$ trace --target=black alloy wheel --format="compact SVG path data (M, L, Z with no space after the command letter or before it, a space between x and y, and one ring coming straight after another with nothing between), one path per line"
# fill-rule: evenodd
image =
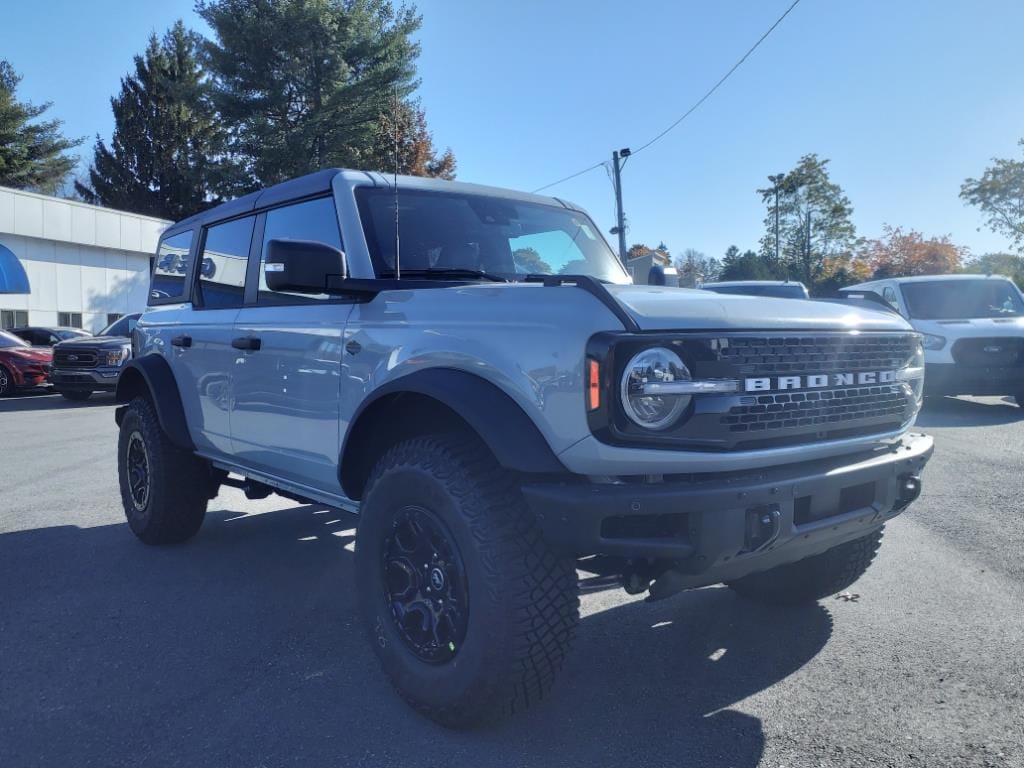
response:
M396 516L392 530L383 543L382 559L384 596L399 635L410 651L422 661L433 664L443 664L452 660L462 647L467 632L469 613L468 588L465 568L453 537L438 517L421 507L410 506L405 508Z
M135 431L129 437L126 460L128 473L128 483L130 495L135 508L140 511L145 510L149 500L150 484L150 470L148 454L141 432Z

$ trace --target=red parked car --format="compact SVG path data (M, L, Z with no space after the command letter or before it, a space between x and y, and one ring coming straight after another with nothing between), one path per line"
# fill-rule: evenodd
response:
M19 390L33 388L47 383L52 365L52 349L45 347L33 347L21 338L5 331L0 331L0 397L11 394Z

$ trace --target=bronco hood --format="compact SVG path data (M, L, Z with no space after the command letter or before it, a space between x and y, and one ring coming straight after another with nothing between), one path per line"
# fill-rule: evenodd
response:
M721 294L700 290L668 287L609 284L606 288L642 330L807 330L874 330L891 331L912 330L899 315L882 310L877 311L860 307L828 302Z

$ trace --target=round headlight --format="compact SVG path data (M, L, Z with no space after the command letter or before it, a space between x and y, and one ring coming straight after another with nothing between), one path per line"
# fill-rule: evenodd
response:
M691 395L659 394L645 394L645 385L650 384L692 380L691 374L677 354L670 349L657 347L640 352L631 359L624 370L621 386L621 402L627 416L636 424L649 430L660 430L671 426L679 417L691 400Z

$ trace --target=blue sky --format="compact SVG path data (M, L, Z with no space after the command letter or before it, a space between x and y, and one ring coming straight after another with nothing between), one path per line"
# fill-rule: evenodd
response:
M886 222L951 237L977 254L1006 248L1006 241L982 228L981 217L957 198L963 178L981 173L991 156L1020 156L1015 142L1024 135L1024 81L1020 76L1019 31L1024 28L1024 4L1011 0L859 0L805 0L710 100L674 131L627 164L623 182L631 242L666 242L675 254L690 246L719 257L730 244L756 248L765 214L755 191L769 174L790 169L804 152L829 158L832 176L851 197L858 233L874 238ZM787 6L791 0L696 0L617 2L590 0L487 2L464 0L424 0L417 4L423 15L420 95L437 143L455 150L462 180L530 190L609 157L613 148L641 145L673 121L733 64ZM21 97L54 103L52 114L65 120L67 133L76 136L108 135L112 128L109 100L151 30L161 32L178 17L202 30L190 0L148 2L44 0L9 4L0 27L0 51L24 76ZM614 224L613 190L603 168L547 191L585 205L605 232Z

